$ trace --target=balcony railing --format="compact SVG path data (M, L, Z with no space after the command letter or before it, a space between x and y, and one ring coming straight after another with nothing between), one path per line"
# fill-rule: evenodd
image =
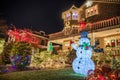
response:
M96 22L92 23L87 23L86 26L86 30L90 32L95 32L107 30L116 28L120 28L120 16L116 16L118 17L114 17L109 19ZM69 35L65 35L65 32L63 31L60 32L56 34L56 33L51 35L50 38L50 40L58 39L62 38L66 38L71 36L80 35L80 33L79 26L77 31L75 27L75 30L74 28L70 30L72 31L68 32L71 33Z
M120 16L112 18L109 19L96 22L92 23L87 23L90 24L86 26L86 30L91 31L97 32L100 31L112 29L120 27Z

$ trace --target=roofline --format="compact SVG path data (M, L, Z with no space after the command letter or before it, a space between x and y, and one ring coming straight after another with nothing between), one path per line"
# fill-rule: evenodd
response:
M109 3L120 4L120 3L116 2L103 1L99 1L91 0L85 0L81 6L78 8L80 8L84 7L86 2L89 1L101 3Z
M48 39L48 38L41 36L35 34L31 34L33 35L40 38Z

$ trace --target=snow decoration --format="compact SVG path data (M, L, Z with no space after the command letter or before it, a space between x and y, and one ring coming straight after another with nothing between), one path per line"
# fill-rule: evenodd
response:
M81 33L81 37L78 42L79 43L79 47L76 46L72 40L71 42L71 46L72 46L75 51L76 49L76 56L77 56L74 60L72 64L72 67L74 71L75 72L79 74L82 74L87 77L88 76L88 72L92 70L94 71L95 67L94 63L91 58L92 56L92 46L90 45L90 41L88 37L86 36L88 36L88 32L86 31L82 31Z

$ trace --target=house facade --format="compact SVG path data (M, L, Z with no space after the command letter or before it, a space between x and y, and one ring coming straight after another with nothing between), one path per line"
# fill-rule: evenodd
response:
M62 17L64 24L63 30L59 32L55 33L49 35L48 48L50 43L54 43L62 45L62 48L60 48L64 51L69 51L67 50L72 49L70 44L70 40L74 40L75 43L78 44L78 41L80 37L80 33L83 29L84 27L89 33L89 37L91 41L91 45L94 45L95 41L99 41L100 44L97 47L103 48L106 53L109 53L110 51L116 55L119 55L120 51L120 0L87 0L78 8L74 5L69 9L63 12L62 13Z

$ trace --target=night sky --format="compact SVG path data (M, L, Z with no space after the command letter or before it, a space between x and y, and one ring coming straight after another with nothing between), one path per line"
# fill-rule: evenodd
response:
M80 7L85 0L4 0L0 2L0 17L6 19L8 25L12 24L16 26L18 28L29 28L33 30L39 31L42 30L46 32L48 34L57 32L62 30L63 28L63 19L62 21L61 16L62 12L63 12L69 9L73 4L77 7Z

